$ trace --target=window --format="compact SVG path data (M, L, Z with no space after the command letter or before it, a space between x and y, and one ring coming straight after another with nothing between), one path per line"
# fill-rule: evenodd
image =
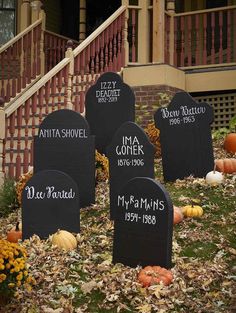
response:
M15 0L0 0L0 26L1 24L0 31L0 46L4 44L8 41L15 36L16 21L16 17Z

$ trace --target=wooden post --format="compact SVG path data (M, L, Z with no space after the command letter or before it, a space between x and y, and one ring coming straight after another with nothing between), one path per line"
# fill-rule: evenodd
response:
M40 46L40 54L41 70L40 72L42 75L45 74L45 61L44 44L44 33L46 26L46 16L43 5L41 5L41 9L39 13L39 18L42 18L42 27L41 31Z
M128 64L129 60L129 51L128 34L128 27L129 11L128 7L129 5L129 0L122 0L122 5L126 5L125 20L124 38L125 57L125 67Z
M42 2L38 0L34 1L32 1L31 4L31 9L32 7L31 14L31 23L33 23L39 19L39 15L41 10Z
M22 31L27 28L30 24L31 23L30 18L30 0L23 0L21 7L21 13L20 20L21 18L20 25L20 31Z
M3 167L4 156L3 153L4 149L5 131L5 117L4 104L4 100L1 96L0 99L0 186L3 184L5 175Z
M164 30L165 12L165 1L163 0L153 0L153 48L152 46L153 52L153 62L162 63L164 63L164 34L165 28Z
M144 0L140 0L138 5L142 8L139 10L138 21L138 26L139 24L138 31L138 63L145 64L149 63L150 49L150 35L149 37L150 30L149 13L148 6L149 8L148 2L150 1Z
M79 29L79 43L81 43L86 37L86 0L80 0L80 11Z
M68 39L67 45L67 49L65 55L65 57L70 59L68 74L68 84L66 87L66 100L67 108L72 110L73 109L72 96L73 81L74 69L74 64L73 45L73 41L69 40Z
M169 63L170 65L174 65L174 53L176 53L174 50L174 43L175 39L174 28L174 23L175 5L175 0L168 0L167 5L167 10L170 15L170 27L169 44L169 52L170 56Z

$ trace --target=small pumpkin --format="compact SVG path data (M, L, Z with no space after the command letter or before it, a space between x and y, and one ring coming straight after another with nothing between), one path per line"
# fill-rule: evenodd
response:
M20 226L21 223L19 222L17 222L15 227L10 230L7 234L7 240L10 242L17 243L18 241L18 240L22 239L22 231L19 226Z
M224 142L224 148L227 152L232 153L236 153L236 133L230 133L226 135Z
M68 251L75 249L76 249L77 245L77 241L75 236L71 233L65 230L58 230L54 235L53 233L51 240L53 245L55 245L60 248L65 250Z
M232 158L228 158L224 159L216 159L215 162L216 166L216 170L217 170L224 173L231 174L235 172L236 172L236 159Z
M174 206L173 209L173 215L174 213L173 219L173 223L174 225L180 223L183 219L184 218L181 208L180 208L176 206Z
M203 215L203 210L201 206L192 204L193 205L188 205L183 207L182 210L184 216L189 217L199 217Z
M168 285L173 281L173 275L171 271L166 269L159 266L146 266L139 272L138 276L138 280L142 285L144 287L149 287L149 286L157 284L161 282L165 285L167 286Z
M215 163L214 170L208 173L207 174L205 180L206 178L206 183L212 186L216 186L222 183L224 179L224 177L221 172L216 171L216 165Z

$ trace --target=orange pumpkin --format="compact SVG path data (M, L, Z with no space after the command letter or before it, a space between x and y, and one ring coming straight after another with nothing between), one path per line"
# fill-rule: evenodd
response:
M176 206L174 206L173 209L174 216L173 217L173 223L174 225L181 222L183 219L183 214L181 208L180 208Z
M17 243L19 239L22 239L22 232L19 227L20 222L17 222L15 227L12 229L7 233L7 240L10 242Z
M236 172L236 159L230 158L228 159L219 159L215 160L216 170L226 173L231 174L235 172Z
M142 285L144 287L149 287L149 286L157 284L161 282L165 285L167 286L168 285L171 283L173 279L173 275L170 270L168 270L159 266L146 266L139 272L138 276L138 280Z
M227 152L232 153L236 153L236 133L230 133L225 137L224 144L224 148Z

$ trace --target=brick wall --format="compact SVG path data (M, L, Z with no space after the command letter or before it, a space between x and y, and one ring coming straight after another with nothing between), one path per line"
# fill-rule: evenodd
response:
M135 94L136 106L135 104L136 121L141 127L145 127L149 123L154 122L154 114L158 107L168 104L174 95L178 91L182 91L182 90L172 87L164 85L152 85L148 86L137 86L132 88Z

